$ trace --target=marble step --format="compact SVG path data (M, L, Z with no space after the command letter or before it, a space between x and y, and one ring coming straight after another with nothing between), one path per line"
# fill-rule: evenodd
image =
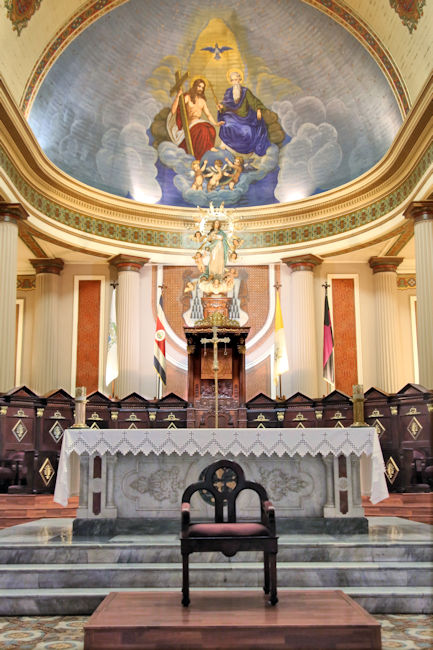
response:
M0 543L0 565L15 564L40 564L44 563L61 564L89 564L101 562L122 563L180 562L180 542L175 539L166 539L162 537L147 537L140 541L124 543L102 542L52 542L48 545L44 544L22 542L18 545L10 542ZM426 562L433 561L433 544L428 541L401 542L355 543L324 541L317 542L317 537L310 541L289 541L287 537L280 537L279 542L278 562L340 562L349 561L366 562L387 561ZM220 553L205 553L191 555L190 563L209 562L220 563L228 560ZM262 556L258 553L250 552L235 557L242 561L259 561Z
M179 589L156 588L146 589L142 587L138 588L103 588L86 588L52 589L12 589L8 590L0 589L0 616L25 616L90 615L111 591L133 592L154 591L179 591L179 607L181 598ZM340 589L372 614L428 614L433 612L433 587L344 587ZM243 587L243 589L258 591L258 598L264 597L260 589ZM299 587L283 588L279 586L279 591L291 592ZM194 603L194 588L191 588L191 607L198 603ZM207 588L211 591L229 590L226 586L219 588ZM240 585L236 585L233 590L238 590ZM325 598L327 588L323 588ZM322 589L314 586L315 591ZM205 589L200 586L200 592Z
M22 588L34 589L65 588L80 588L90 584L97 588L157 587L166 588L180 587L182 568L180 563L105 563L64 565L51 565L47 564L7 565L0 568L0 589L12 589L18 585ZM332 564L316 562L284 562L278 561L278 584L283 587L303 587L390 586L429 586L433 584L433 562L337 562ZM261 587L263 580L263 564L254 562L232 562L223 563L196 563L190 565L190 584L195 587Z

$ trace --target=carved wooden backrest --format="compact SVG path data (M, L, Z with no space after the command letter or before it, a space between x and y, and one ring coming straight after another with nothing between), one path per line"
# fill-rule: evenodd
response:
M211 464L202 472L203 476L202 480L192 484L186 489L183 495L182 502L190 502L192 494L198 491L205 491L212 496L215 509L215 523L222 523L224 520L224 506L227 505L227 522L236 522L236 500L239 494L242 490L249 489L255 491L258 495L261 502L268 501L268 497L265 488L260 484L246 480L241 466L233 461L224 459Z

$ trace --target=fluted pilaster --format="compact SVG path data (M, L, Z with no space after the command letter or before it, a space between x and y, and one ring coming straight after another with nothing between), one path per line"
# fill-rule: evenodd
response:
M139 272L148 259L141 258L124 255L118 255L109 262L118 270L117 312L118 356L119 375L117 379L117 393L119 397L123 397L134 391L138 391L140 385L139 381L141 372L140 363L140 283Z
M376 387L388 392L397 392L401 386L398 358L398 351L400 343L399 319L397 297L397 280L396 271L403 258L393 257L372 257L368 262L373 271L375 297L376 354Z
M433 388L433 200L413 202L405 212L403 216L414 220L416 268L417 317L417 337L418 345L419 383L428 388Z
M27 214L20 204L13 204L0 202L0 392L5 392L14 387L15 379L15 359L16 347L15 343L16 329L16 298L17 264L18 222L27 218Z
M291 353L289 361L289 365L292 382L292 390L301 392L308 396L315 397L318 393L318 361L315 326L316 322L314 299L314 268L323 261L314 255L304 255L282 260L291 269L291 312L292 316L291 323Z
M62 260L58 258L39 258L30 260L36 272L36 292L35 321L33 343L32 376L32 386L36 393L44 394L59 387L59 365L58 348L60 274L64 265Z

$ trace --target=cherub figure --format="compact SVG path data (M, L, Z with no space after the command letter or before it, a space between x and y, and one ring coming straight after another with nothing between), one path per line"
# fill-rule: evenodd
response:
M205 271L204 257L202 252L198 251L197 251L193 257L194 260L197 266L200 273L202 275Z
M204 237L204 235L199 231L197 231L193 234L195 235L191 235L191 239L198 243L201 243Z
M240 176L244 169L244 160L241 156L236 156L233 164L229 158L225 158L226 164L231 167L233 171L230 175L230 180L228 185L230 190L233 190L236 184L239 182Z
M203 189L204 176L204 172L206 168L208 160L204 160L203 164L200 166L200 160L194 160L191 165L192 170L195 176L194 182L190 188L198 191Z
M216 159L213 167L210 167L210 172L203 175L209 179L207 186L207 192L212 191L218 187L223 176L226 165L223 165L223 161L219 159Z

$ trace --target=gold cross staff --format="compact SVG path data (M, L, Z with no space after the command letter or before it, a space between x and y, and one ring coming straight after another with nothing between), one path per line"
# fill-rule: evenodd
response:
M230 337L219 338L217 337L218 328L213 325L212 330L213 335L212 339L207 339L203 338L200 340L201 344L212 343L213 345L213 364L212 368L214 372L215 394L215 427L218 428L218 373L219 369L218 358L218 343L230 343Z

